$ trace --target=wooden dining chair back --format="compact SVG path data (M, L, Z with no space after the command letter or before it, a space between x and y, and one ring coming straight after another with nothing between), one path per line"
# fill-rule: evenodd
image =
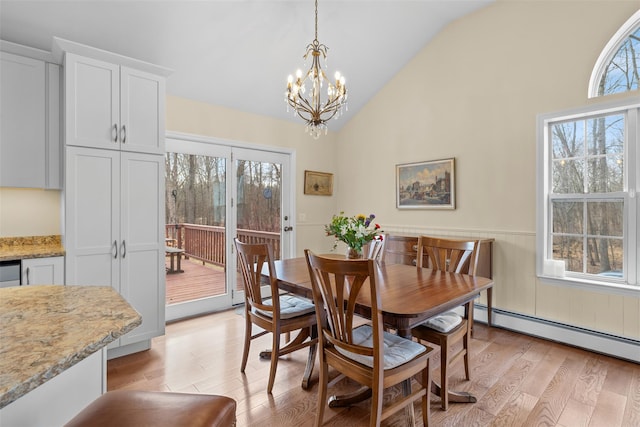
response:
M315 426L322 425L327 396L329 366L359 383L370 388L372 392L370 426L379 426L381 421L405 406L410 409L413 420L413 402L421 399L423 423L427 427L429 416L429 403L428 394L430 387L429 358L433 350L411 340L384 332L381 305L376 279L376 262L371 259L347 260L317 256L308 250L304 250L310 275L319 331L320 365L320 382ZM405 388L406 393L396 402L383 408L383 389L405 381L410 381L413 376L420 374L420 387L411 393L411 387ZM355 325L357 302L361 298L369 303L371 323Z
M375 238L369 243L369 249L367 257L368 259L372 259L381 263L384 255L385 237L384 235L380 235Z
M466 380L470 379L468 342L470 337L473 320L473 301L465 303L465 315L461 316L453 311L436 316L417 326L412 329L412 335L420 340L439 345L441 349L441 406L443 410L448 410L448 380L450 373L450 367L459 360L463 359ZM477 267L479 240L466 241L420 236L418 240L418 251L417 264L418 268L426 267L425 260L429 260L429 267L433 269L447 272L468 274L474 276ZM452 354L453 347L461 349ZM462 340L462 346L455 345Z
M245 304L244 310L245 322L245 333L244 348L241 365L241 372L245 373L251 341L267 333L272 333L272 351L261 353L261 358L270 358L271 362L267 392L272 393L279 357L297 350L311 346L310 358L315 359L315 347L317 343L315 328L316 323L315 308L312 301L292 295L280 295L274 266L272 248L267 244L250 244L241 242L234 238L240 269L244 284ZM266 298L262 292L262 269L267 267L269 280L266 284L270 289L270 297ZM280 335L300 330L298 336L282 347L280 341ZM253 335L252 328L253 323L263 330Z
M429 267L436 270L474 275L478 264L479 240L458 240L420 236L418 240L418 255L417 259L418 267L423 268ZM424 265L425 259L429 259L429 265Z

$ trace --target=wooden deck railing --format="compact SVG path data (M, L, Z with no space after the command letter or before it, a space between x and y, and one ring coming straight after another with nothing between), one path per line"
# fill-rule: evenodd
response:
M166 238L174 241L177 247L185 250L185 256L189 257L220 266L225 266L225 228L220 226L208 226L182 223L180 224L166 224ZM274 255L276 259L280 259L280 234L275 232L266 232L253 230L237 229L237 236L241 241L249 243L268 243L272 245Z

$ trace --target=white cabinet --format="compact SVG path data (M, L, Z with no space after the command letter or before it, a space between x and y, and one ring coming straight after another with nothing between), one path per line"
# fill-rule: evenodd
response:
M21 267L22 277L21 281L22 285L51 284L64 284L64 257L52 257L23 259L21 262Z
M164 250L164 156L78 147L66 147L66 232L65 237L66 257L66 283L82 285L111 285L142 315L142 325L112 344L110 348L127 345L147 340L164 333L165 281Z
M160 154L164 154L165 86L164 78L153 74L95 59L69 53L65 54L66 117L66 144L70 145Z
M60 70L58 65L35 59L6 52L0 52L0 187L46 188L61 189L59 104L60 98Z
M165 77L167 69L54 37L54 55L60 57L64 64L65 208L66 284L109 285L118 291L142 316L142 325L109 345L108 358L114 357L149 348L153 337L164 334L165 318L164 217L165 93Z

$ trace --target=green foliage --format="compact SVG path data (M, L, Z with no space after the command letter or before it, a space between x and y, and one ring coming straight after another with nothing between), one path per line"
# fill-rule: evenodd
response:
M364 245L372 240L382 232L379 224L373 222L375 215L371 214L367 217L361 214L351 217L344 216L344 212L341 211L339 215L333 215L331 223L325 226L325 230L328 236L335 236L334 250L337 245L337 241L341 241L357 251L361 252Z

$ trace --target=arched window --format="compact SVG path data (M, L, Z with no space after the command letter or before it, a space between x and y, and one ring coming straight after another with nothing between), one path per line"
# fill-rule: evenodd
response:
M607 44L597 60L590 79L588 96L591 98L611 94L631 91L639 89L640 71L640 9L623 25Z

